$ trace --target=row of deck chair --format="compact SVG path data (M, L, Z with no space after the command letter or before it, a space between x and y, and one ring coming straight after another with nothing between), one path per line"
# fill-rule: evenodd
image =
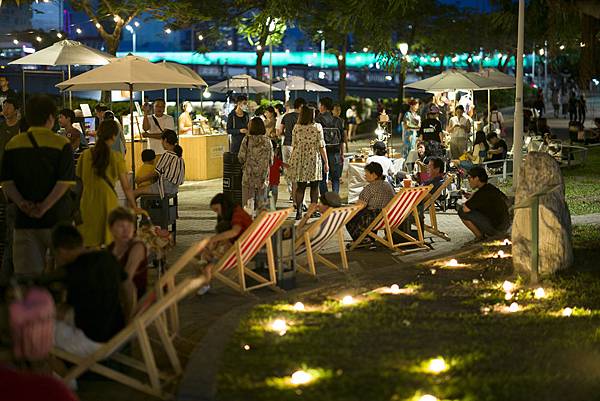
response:
M181 364L173 343L180 328L177 302L205 284L205 277L187 278L176 284L175 277L209 244L206 238L191 246L159 279L152 290L139 302L136 312L128 325L93 354L83 358L56 348L52 350L53 355L72 365L62 379L68 383L89 370L125 385L159 398L165 399L170 397L168 389L182 372ZM292 212L291 208L277 211L263 212L233 245L217 264L215 277L230 287L244 293L262 287L278 290L276 279L273 249L271 238ZM426 249L416 207L428 194L431 187L419 187L400 190L359 238L350 245L353 250L364 238L369 237L394 250L400 250L408 244L416 246L412 250ZM342 270L348 270L348 262L345 250L343 232L344 227L360 209L357 205L328 209L320 218L301 233L294 250L298 256L306 255L307 266L298 265L299 270L316 276L316 261L337 270L337 265L320 254L327 242L337 236L342 263ZM267 252L268 277L263 277L250 269L247 265L264 246ZM163 372L157 366L155 353L150 340L150 328L157 335L160 349L166 353L170 366L170 372ZM418 231L418 239L400 230L400 226L410 214L414 216ZM141 360L118 352L127 344L137 339ZM105 364L109 359L138 372L132 375L115 369L112 364ZM435 213L435 199L444 188L440 188L424 206ZM394 232L404 238L405 242L395 243ZM432 225L424 228L437 230L436 220L432 217ZM254 279L258 283L248 287L247 278ZM377 231L384 231L384 236L380 237Z

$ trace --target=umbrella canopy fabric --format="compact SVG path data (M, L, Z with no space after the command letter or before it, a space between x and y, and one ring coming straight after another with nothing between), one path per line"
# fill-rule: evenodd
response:
M116 57L87 46L79 42L70 40L64 40L55 43L52 45L36 52L11 62L8 64L27 65L46 65L50 66L71 65L106 65Z
M406 85L407 88L418 89L437 92L451 90L486 90L506 88L495 80L481 76L482 75L456 70L449 70L432 77Z
M173 88L197 88L201 86L196 80L172 70L160 64L155 64L142 57L132 55L116 59L109 64L99 67L56 85L61 90L77 91L96 90L119 90L146 91Z
M203 86L209 86L204 79L192 69L188 67L181 64L172 62L163 61L159 64L188 77L193 79L197 81L198 85Z
M270 91L280 91L280 89L274 86L269 86L269 84L264 83L246 74L242 74L231 77L227 80L208 87L209 92L226 93L231 90L236 91L240 91L245 90L249 93L266 93Z
M331 92L331 89L325 87L301 77L297 76L291 76L273 85L281 90L300 91L327 92Z
M515 77L504 73L498 70L493 68L488 68L490 69L485 69L481 71L472 73L470 74L476 74L485 78L490 79L497 82L502 88L511 88L515 87L516 83Z

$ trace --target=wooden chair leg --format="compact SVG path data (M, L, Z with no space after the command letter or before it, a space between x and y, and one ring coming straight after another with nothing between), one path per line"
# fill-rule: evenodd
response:
M271 238L268 238L266 242L267 256L269 274L269 278L270 282L274 285L276 285L277 281L276 274L276 270L274 257L273 246ZM282 268L282 266L279 267Z
M157 331L163 347L172 366L175 373L178 375L182 373L182 368L174 346L169 336L165 326L161 320L157 319L154 324Z
M246 292L246 284L244 272L244 265L239 244L239 243L236 242L236 248L235 250L237 263L236 263L238 271L238 278L240 287L242 292Z
M341 229L339 230L338 231L338 240L339 248L342 264L342 268L345 272L349 270L347 256L345 248L344 237L342 229Z
M307 260L309 271L309 272L312 276L316 277L316 270L314 256L310 239L306 233L305 236L305 241Z
M160 381L158 373L158 370L147 332L142 322L138 320L135 325L136 327L136 334L138 338L139 343L143 359L147 368L148 376L150 383L151 387L156 391L160 391Z

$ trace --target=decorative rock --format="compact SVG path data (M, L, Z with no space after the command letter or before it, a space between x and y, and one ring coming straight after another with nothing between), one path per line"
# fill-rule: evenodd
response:
M522 165L515 196L515 205L519 205L533 194L558 186L558 188L540 197L539 208L539 275L547 275L569 267L573 261L571 219L569 210L565 200L565 188L562 173L556 160L546 153L538 152L530 152ZM532 269L531 262L531 210L527 208L515 209L512 231L512 246L513 264L516 271L529 275Z

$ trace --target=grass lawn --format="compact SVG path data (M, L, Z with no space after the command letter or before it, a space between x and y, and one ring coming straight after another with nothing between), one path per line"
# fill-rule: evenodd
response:
M312 401L331 400L417 400L428 393L440 400L546 400L598 400L600 392L600 275L596 262L600 256L600 231L597 226L574 227L576 267L543 283L547 297L536 300L533 290L517 286L510 300L506 300L502 282L512 274L511 258L497 259L490 257L500 249L510 255L510 245L488 244L475 254L457 257L460 267L446 267L433 263L414 267L399 266L395 269L382 269L382 274L348 280L348 291L311 295L311 299L289 299L290 303L260 305L241 323L224 355L219 375L217 400L308 400ZM289 377L300 368L314 378L305 385L293 385ZM275 319L286 319L288 326L284 335L268 329ZM381 293L372 290L398 283L402 294ZM437 361L438 367L446 370L436 374L429 371L428 366L433 358L442 358L444 362ZM343 306L339 300L346 294L353 294L357 303ZM305 303L305 311L295 311L291 305L299 300ZM509 313L508 306L517 301L519 312ZM573 313L568 317L562 316L564 307L572 307Z
M587 160L585 166L580 166L562 169L566 187L565 192L570 211L574 215L581 215L595 213L600 213L600 147L589 148ZM499 186L504 192L508 191L512 185L512 178L508 182Z

